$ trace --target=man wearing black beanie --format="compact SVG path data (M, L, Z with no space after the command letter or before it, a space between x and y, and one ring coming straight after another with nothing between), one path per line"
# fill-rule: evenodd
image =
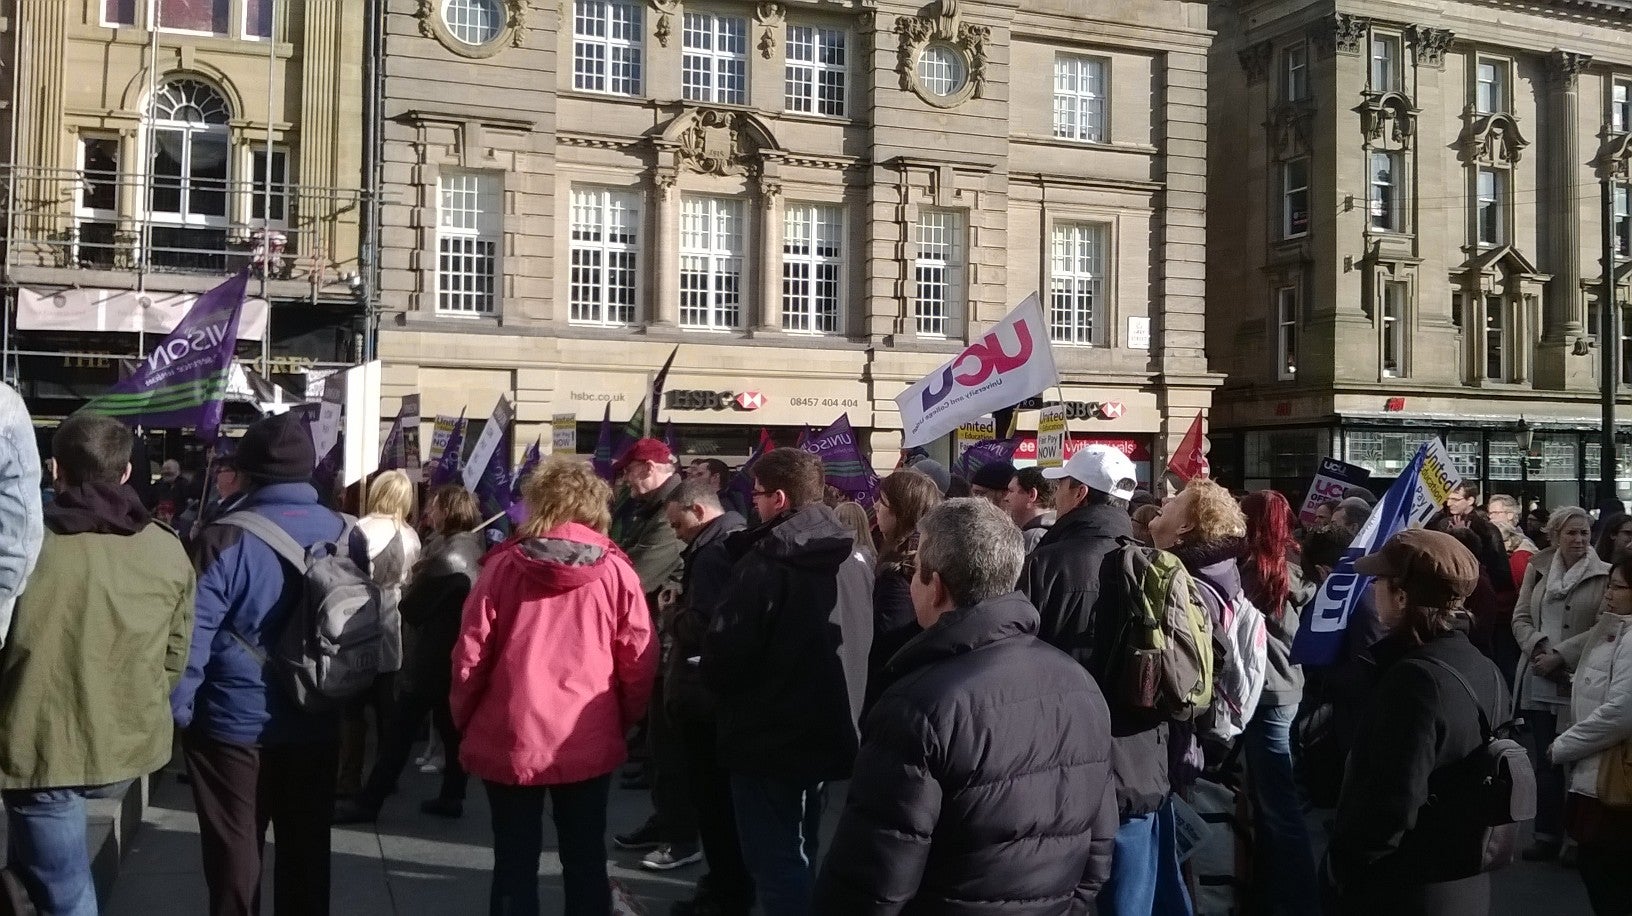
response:
M277 866L273 884L275 913L326 916L330 910L330 820L337 765L338 721L336 715L307 713L268 678L254 652L269 657L301 594L290 580L300 574L254 533L220 522L205 527L195 542L193 559L199 582L192 647L185 675L170 699L177 726L185 730L184 743L200 825L211 914L257 914L262 868L261 848L268 818L276 833ZM273 522L303 547L340 538L349 520L321 506L311 479L317 460L310 435L295 413L263 419L250 427L235 450L235 465L248 490L236 508ZM363 536L353 528L347 547L354 562L366 571L369 562Z

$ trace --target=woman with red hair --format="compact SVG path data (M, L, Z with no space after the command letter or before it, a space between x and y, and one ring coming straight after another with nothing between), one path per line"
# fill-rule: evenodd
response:
M1257 883L1265 890L1273 914L1306 914L1319 912L1319 888L1311 843L1297 793L1291 746L1291 729L1303 692L1303 673L1290 659L1292 642L1299 626L1299 610L1315 591L1303 581L1293 534L1296 520L1287 499L1277 491L1267 490L1250 494L1241 501L1248 537L1239 562L1243 593L1264 614L1267 633L1267 678L1259 705L1243 736L1257 818L1257 835L1267 840L1269 855L1259 857Z

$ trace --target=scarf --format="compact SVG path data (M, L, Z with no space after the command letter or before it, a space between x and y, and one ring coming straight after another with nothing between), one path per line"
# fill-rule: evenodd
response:
M1592 573L1598 571L1598 564L1591 561L1597 559L1590 552L1566 570L1563 566L1562 550L1555 552L1547 574L1545 585L1545 596L1548 601L1562 601Z
M87 483L69 486L57 492L54 499L44 510L44 522L53 532L63 535L94 533L128 536L138 533L148 525L151 517L133 489L123 484Z

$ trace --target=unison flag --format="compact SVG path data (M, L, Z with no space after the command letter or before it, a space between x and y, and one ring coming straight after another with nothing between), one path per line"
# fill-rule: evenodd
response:
M605 480L611 481L614 461L614 436L610 416L610 401L605 406L598 433L596 446L592 458L592 465L597 474Z
M965 450L960 460L962 476L967 480L972 480L976 472L986 465L997 461L1011 461L1019 445L1019 438L999 438L979 441Z
M487 473L492 454L499 450L513 423L515 413L514 408L507 395L501 394L490 418L481 431L462 471L462 481L465 487L475 493L482 476ZM509 463L507 457L504 466L508 472Z
M525 452L521 466L513 477L509 507L506 512L513 525L520 525L526 521L526 509L521 494L523 483L541 461L541 436Z
M851 500L870 508L876 496L879 479L861 452L847 414L844 414L826 429L810 435L800 447L804 450L816 455L822 460L825 482L841 491Z
M201 440L213 441L218 434L249 273L247 269L200 296L174 329L147 355L132 375L113 386L108 392L90 401L82 409L119 418L127 423L166 428L193 427Z
M504 447L502 440L490 451L482 472L475 482L473 490L484 518L503 512L508 513L513 502L514 482L511 473L510 450Z
M420 410L420 394L412 393L402 397L398 413L383 445L379 464L382 469L398 469L417 471L420 467L419 442Z

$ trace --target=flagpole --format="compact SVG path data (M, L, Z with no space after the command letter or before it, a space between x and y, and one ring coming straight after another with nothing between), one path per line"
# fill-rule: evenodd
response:
M657 405L649 402L642 412L642 436L648 438L652 436L652 417ZM656 373L649 372L645 374L646 388L648 395L647 402L653 401L649 394L653 391L655 383Z
M141 252L137 262L138 271L136 296L137 342L137 360L145 359L145 309L142 304L146 296L145 279L151 265L154 180L149 173L143 183L144 204L140 237ZM161 4L154 2L147 7L152 19L149 23L149 55L147 99L143 114L146 158L151 161L156 151L156 121L155 112L158 75L159 36L162 20ZM135 428L135 436L144 436L144 426L139 421Z
M276 50L278 27L278 0L271 0L267 63L267 129L263 185L262 254L260 292L264 313L261 358L263 376L270 380L270 334L271 310L267 287L272 260L272 245L270 223L272 196L274 155L273 136L275 117L274 105L276 82ZM290 167L286 160L285 170ZM285 208L290 204L286 198Z

